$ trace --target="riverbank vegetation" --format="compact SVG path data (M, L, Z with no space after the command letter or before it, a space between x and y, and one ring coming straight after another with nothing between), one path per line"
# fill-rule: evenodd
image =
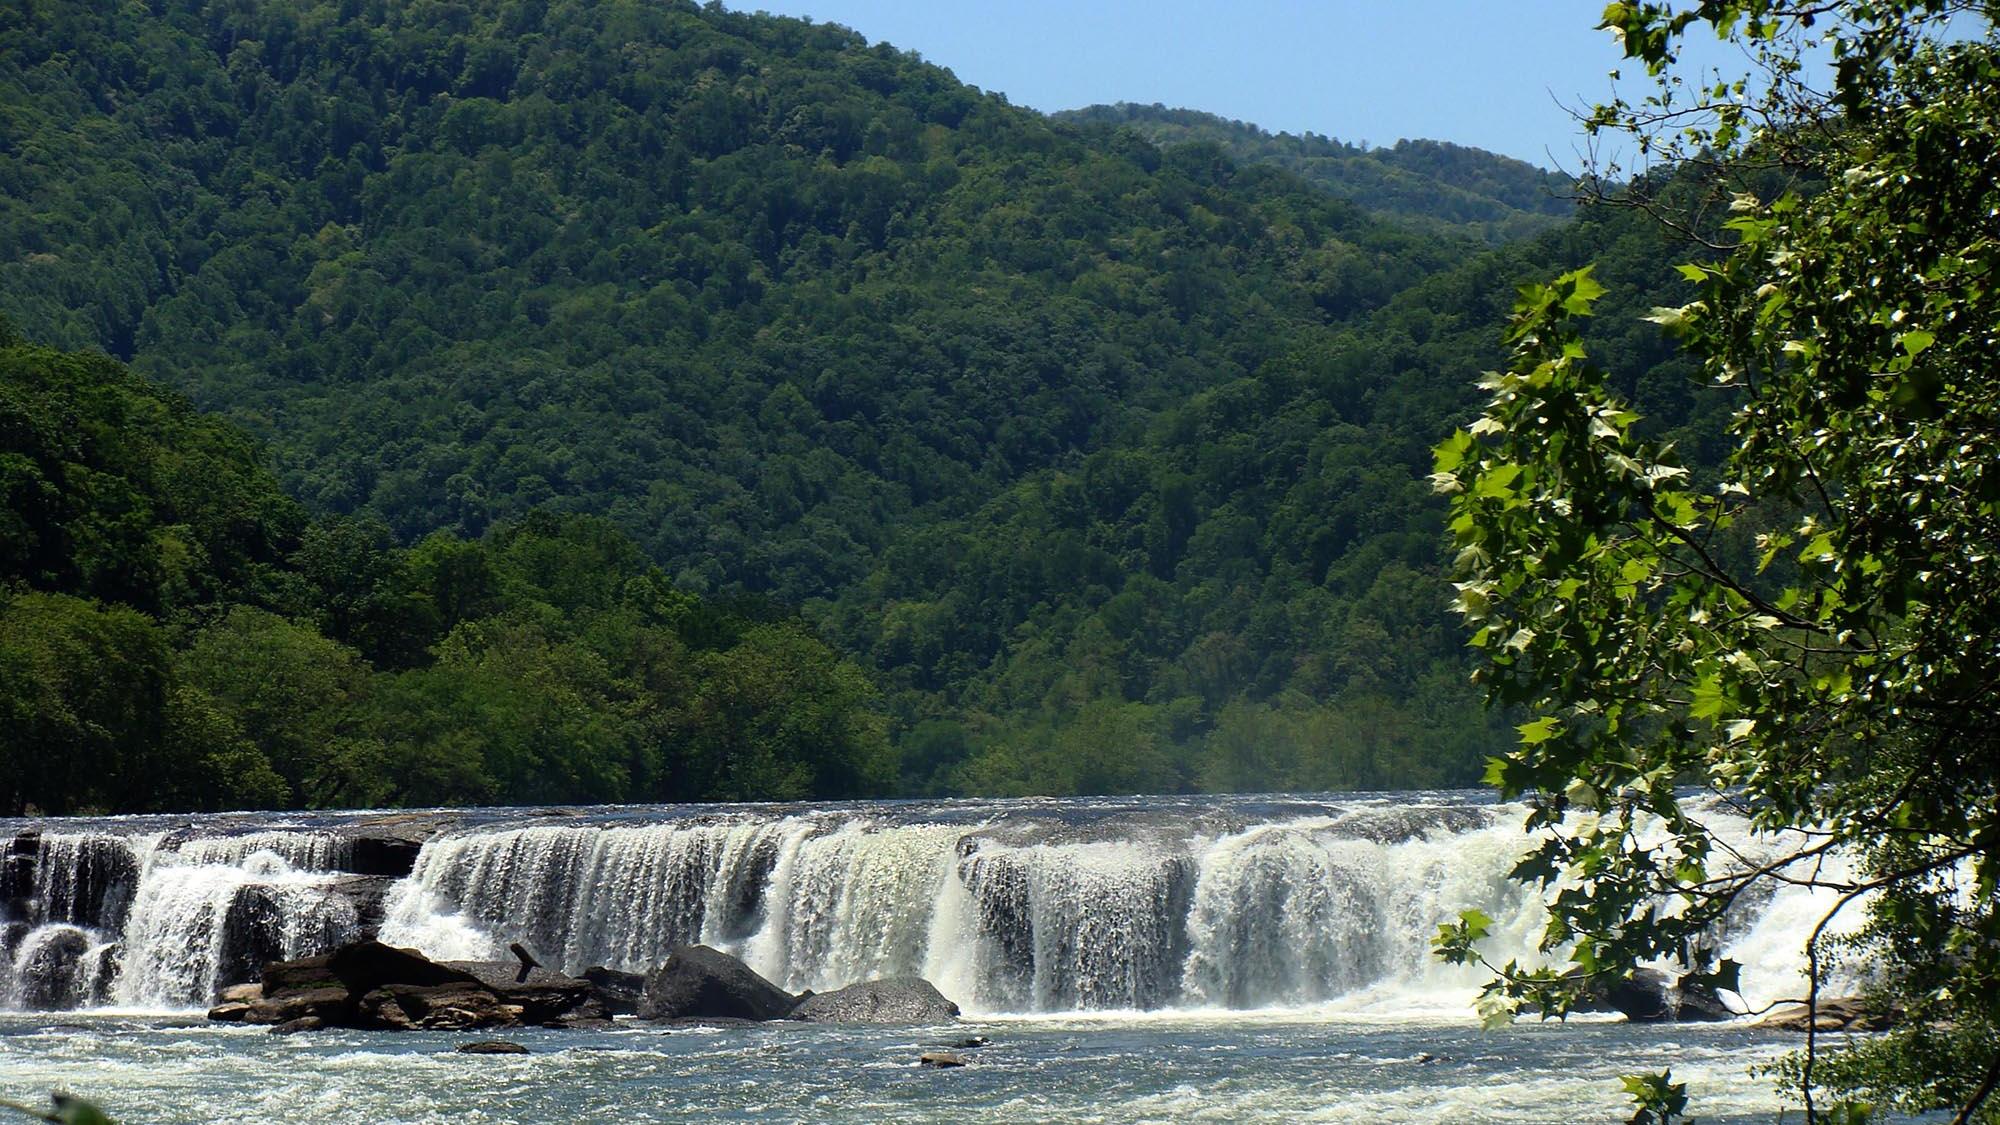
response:
M1706 464L1658 437L1576 335L1606 287L1584 270L1525 291L1509 332L1513 361L1484 384L1493 396L1479 419L1438 448L1436 486L1452 497L1461 600L1493 699L1525 710L1519 746L1490 771L1503 793L1532 800L1546 840L1517 873L1551 892L1545 947L1572 964L1537 972L1502 965L1483 1005L1493 1015L1566 1012L1593 980L1668 960L1727 988L1736 970L1709 948L1727 911L1780 885L1816 888L1825 907L1805 937L1810 1003L1837 971L1867 982L1875 1010L1901 1016L1891 1033L1827 1052L1816 1042L1778 1072L1811 1121L1865 1121L1873 1112L1949 1113L1953 1122L2000 1121L2000 694L2000 351L1994 273L2000 262L2000 49L1989 4L1611 4L1605 18L1633 58L1665 78L1654 100L1601 108L1595 121L1711 168L1729 215L1716 249L1682 265L1689 293L1649 317L1699 356L1711 395L1729 404L1729 456ZM1770 86L1681 86L1673 69L1679 37L1710 27L1745 46ZM1771 834L1778 854L1755 860L1732 851L1689 810L1687 784L1697 781ZM1632 1080L1643 1121L1679 1120L1688 1092L1662 1075ZM1440 936L1450 959L1472 959L1484 921L1472 916ZM1832 91L1818 94L1800 64L1818 44L1832 51Z

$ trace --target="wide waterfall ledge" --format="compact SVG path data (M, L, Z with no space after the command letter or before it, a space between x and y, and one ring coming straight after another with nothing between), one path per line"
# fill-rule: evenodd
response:
M1483 973L1440 963L1431 952L1437 926L1476 906L1495 920L1492 953L1532 964L1545 916L1538 896L1506 876L1527 845L1521 809L1462 792L1316 798L1152 798L470 811L265 818L249 816L0 822L0 1008L178 1010L204 1007L227 985L255 979L262 966L371 936L445 960L501 959L519 941L554 968L647 970L677 944L700 942L732 953L787 990L823 990L882 976L921 975L972 1014L1312 1009L1359 1018L1467 1018ZM1718 950L1742 964L1747 1010L1803 991L1803 938L1827 905L1808 889L1787 887L1737 905L1714 934ZM1707 820L1748 857L1774 853L1783 841L1754 838L1739 818L1712 808Z

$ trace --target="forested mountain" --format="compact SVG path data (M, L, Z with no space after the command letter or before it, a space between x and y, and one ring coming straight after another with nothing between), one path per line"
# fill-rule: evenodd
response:
M378 522L308 517L261 466L247 436L101 356L29 346L0 323L0 791L0 813L499 802L672 800L879 794L895 780L878 696L862 669L828 649L801 623L764 606L706 603L674 589L621 532L594 517L535 514L468 542L443 531L398 549Z
M350 647L379 674L410 675L470 659L453 618L389 639L440 543L503 567L517 537L617 538L579 515L608 519L661 569L619 553L571 559L693 599L754 597L799 611L812 626L772 625L800 645L828 643L870 668L907 791L1042 792L1464 783L1510 734L1472 698L1439 574L1442 509L1423 486L1431 445L1468 411L1514 282L1593 258L1636 291L1603 322L1617 370L1650 370L1668 354L1637 317L1669 251L1649 225L1610 210L1491 252L1479 240L1531 215L1520 169L1466 149L1374 150L1386 189L1343 201L1309 168L1207 139L1162 148L1123 123L1045 118L959 84L945 71L836 27L684 4L609 0L368 3L164 0L147 8L46 3L0 12L0 307L32 341L108 352L266 441L281 487L369 561L335 595L231 597ZM574 622L626 607L629 582L586 606L560 605L558 636L629 679L620 632ZM660 784L620 790L652 798L795 792L796 786ZM1420 202L1412 183L1502 209L1492 228ZM734 626L676 636L682 646L731 651ZM1642 394L1673 415L1677 383L1663 373ZM373 737L383 747L447 739L439 728ZM497 781L457 799L530 799ZM289 546L262 563L292 574L306 566ZM499 616L536 618L534 594Z
M1577 190L1572 178L1482 150L1434 140L1401 140L1386 148L1352 144L1315 134L1272 133L1250 124L1194 110L1122 102L1060 113L1062 119L1126 127L1163 147L1203 141L1219 144L1236 162L1268 164L1285 168L1343 199L1441 233L1467 235L1498 244L1545 231L1574 213Z

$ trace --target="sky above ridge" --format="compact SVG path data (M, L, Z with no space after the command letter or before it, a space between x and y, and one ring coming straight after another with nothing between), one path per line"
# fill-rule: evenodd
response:
M839 23L950 68L961 80L1045 112L1126 100L1202 110L1279 131L1315 132L1346 141L1385 145L1405 137L1449 140L1573 172L1582 164L1583 138L1568 108L1606 99L1612 87L1607 74L1622 63L1611 36L1595 30L1604 0L1113 0L727 0L728 7ZM1689 61L1741 66L1741 55L1706 33L1694 35ZM1628 96L1642 87L1628 79Z

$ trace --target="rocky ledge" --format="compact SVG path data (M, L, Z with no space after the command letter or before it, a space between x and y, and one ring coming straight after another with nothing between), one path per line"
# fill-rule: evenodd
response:
M957 1019L960 1009L926 981L911 977L869 981L824 994L790 994L727 953L697 945L675 947L661 965L644 976L603 969L589 969L579 978L535 966L523 950L518 962L437 962L416 952L369 940L349 944L325 955L264 965L261 983L227 988L209 1014L211 1020L266 1025L282 1033L330 1028L377 1030L464 1030L532 1026L559 1028L602 1027L614 1013L635 1011L641 1019L669 1023L747 1023L786 1019L830 1023L939 1024Z
M1801 1005L1775 1012L1759 1022L1758 1026L1795 1032L1876 1032L1889 1030L1901 1023L1904 1013L1895 1009L1886 1010L1862 998L1841 997L1820 1000L1811 1007Z
M434 962L411 950L365 941L344 946L327 955L265 965L262 983L227 990L209 1018L306 1030L322 1026L377 1030L455 1030L527 1026L570 1027L603 1025L611 1013L590 982L544 969L499 962Z
M783 1019L830 1023L938 1024L958 1018L960 1009L926 981L912 977L867 981L824 994L790 994L755 972L737 958L706 946L686 945L673 948L664 962L647 975L637 1014L643 1019L671 1022L739 1022Z

